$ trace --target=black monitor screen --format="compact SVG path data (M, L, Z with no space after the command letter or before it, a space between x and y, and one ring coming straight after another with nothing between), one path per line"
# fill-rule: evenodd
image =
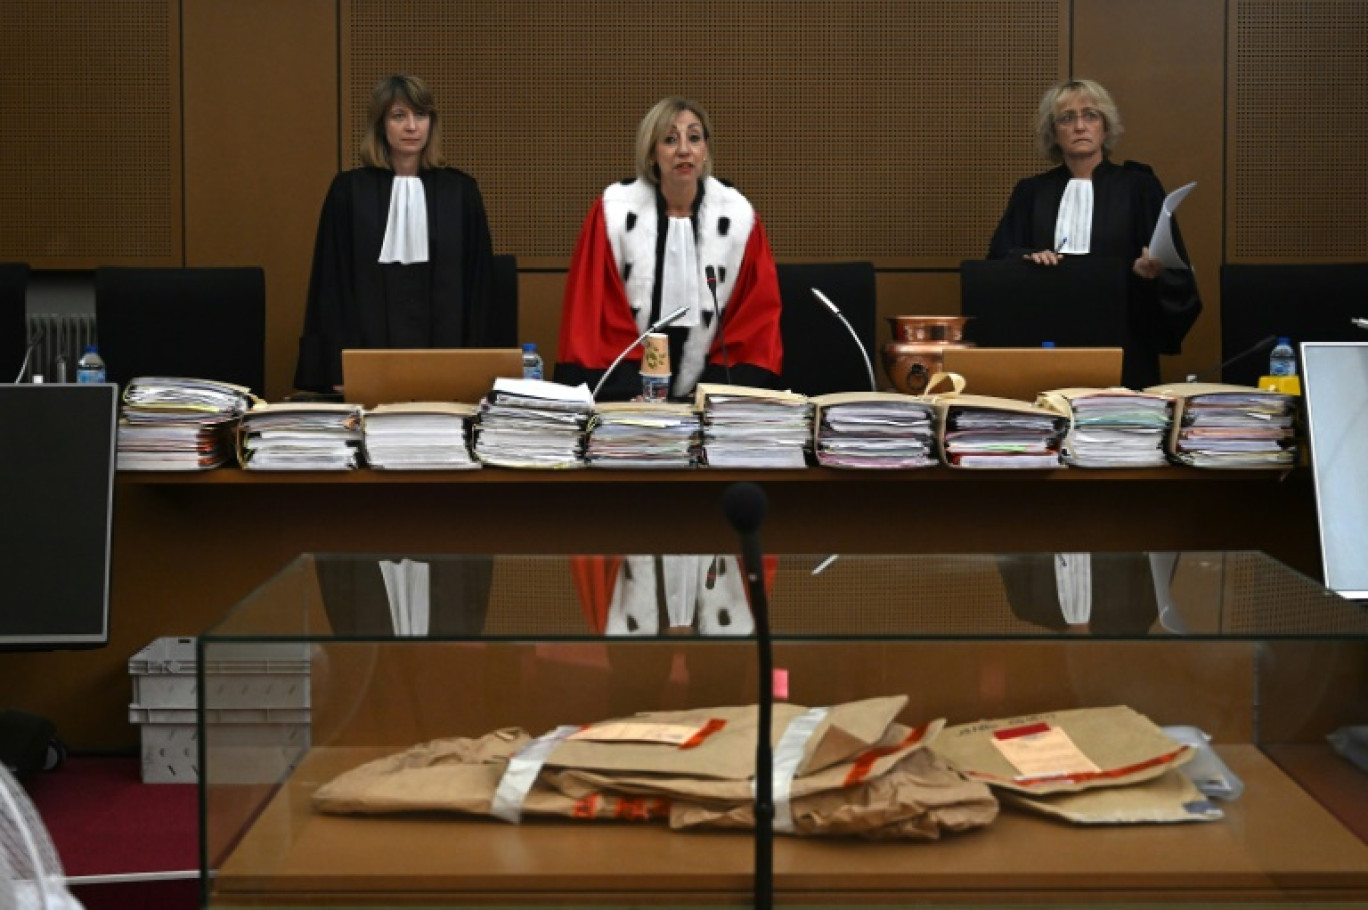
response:
M0 384L0 502L4 503L0 532L0 649L97 647L107 644L113 489L116 444L117 388L114 384Z

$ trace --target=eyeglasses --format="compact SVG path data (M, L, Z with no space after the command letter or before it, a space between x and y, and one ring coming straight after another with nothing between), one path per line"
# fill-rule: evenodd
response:
M1071 126L1079 119L1088 124L1096 124L1101 122L1105 119L1100 111L1090 108L1085 108L1081 111L1066 111L1055 116L1053 122L1057 126Z

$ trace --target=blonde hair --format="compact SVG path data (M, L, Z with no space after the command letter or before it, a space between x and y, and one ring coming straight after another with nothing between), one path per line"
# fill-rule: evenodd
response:
M392 170L389 145L386 135L386 119L394 103L401 103L419 114L426 114L429 119L428 140L421 154L419 164L420 170L441 167L445 163L442 155L438 114L432 94L423 81L416 77L396 73L379 81L373 90L368 112L368 128L359 148L359 157L364 165Z
M1040 101L1035 125L1037 149L1046 158L1056 163L1062 162L1064 156L1057 143L1055 121L1059 107L1068 95L1076 95L1087 98L1102 115L1104 123L1103 150L1104 156L1109 156L1124 130L1118 107L1107 90L1098 82L1086 79L1073 79L1061 82L1046 90Z
M654 157L657 144L665 137L673 126L675 118L682 112L689 111L698 116L709 153L700 167L701 177L705 178L711 175L712 168L711 125L708 115L700 106L683 98L669 97L658 102L649 110L640 123L637 131L635 163L638 177L656 186L661 182Z

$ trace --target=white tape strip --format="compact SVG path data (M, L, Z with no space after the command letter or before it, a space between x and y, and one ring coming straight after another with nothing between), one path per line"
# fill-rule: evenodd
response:
M491 806L491 815L514 824L520 821L522 806L552 750L562 741L580 728L574 725L563 725L532 741L512 757L497 787Z

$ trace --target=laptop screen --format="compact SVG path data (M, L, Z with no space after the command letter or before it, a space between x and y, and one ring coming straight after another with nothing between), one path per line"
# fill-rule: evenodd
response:
M1313 471L1325 585L1343 596L1355 599L1368 599L1368 565L1363 544L1368 538L1368 415L1368 343L1334 342L1305 342L1301 344L1303 393L1308 427L1310 459Z

